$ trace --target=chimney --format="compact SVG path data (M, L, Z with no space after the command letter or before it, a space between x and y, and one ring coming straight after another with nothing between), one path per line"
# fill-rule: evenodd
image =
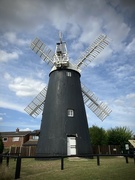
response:
M19 131L19 128L16 128L16 133L20 132Z

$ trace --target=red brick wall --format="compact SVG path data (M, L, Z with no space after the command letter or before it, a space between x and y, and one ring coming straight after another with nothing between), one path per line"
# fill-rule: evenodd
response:
M13 141L13 139L14 137L9 136L8 138L7 136L7 141L2 142L4 143L4 146L5 148L13 146L19 147L23 145L22 144L28 141L29 139L29 135L25 135L27 136L21 137L17 136L19 137L19 141Z

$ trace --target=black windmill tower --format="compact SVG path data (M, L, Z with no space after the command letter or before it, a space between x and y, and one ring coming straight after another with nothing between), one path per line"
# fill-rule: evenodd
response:
M60 34L60 42L56 44L56 49L55 54L43 43L37 38L31 43L31 47L33 51L37 54L48 64L52 67L49 76L49 80L48 87L45 87L33 100L25 109L27 113L35 118L38 115L43 111L40 132L40 136L38 141L36 155L39 156L50 156L73 155L88 155L92 153L92 151L88 129L88 126L85 108L85 103L102 121L110 114L111 110L103 103L89 90L80 82L80 72L81 68L88 65L91 61L95 59L98 54L107 46L109 42L109 38L105 35L100 35L91 46L88 47L78 60L76 64L72 64L69 60L67 52L66 43L62 41L62 34Z

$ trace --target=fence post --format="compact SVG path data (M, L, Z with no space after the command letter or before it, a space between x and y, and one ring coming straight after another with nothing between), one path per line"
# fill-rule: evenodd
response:
M127 164L128 162L128 155L125 156L126 162Z
M61 170L65 169L64 168L64 159L65 158L61 157Z
M97 156L97 164L99 167L100 163L100 159L98 154Z
M110 145L108 145L109 153L110 156L111 154L111 152Z
M22 146L20 146L19 154L21 155Z
M7 155L6 160L6 164L8 168L9 165L9 155Z
M2 154L0 154L0 166L2 164L3 158Z
M16 165L15 178L16 179L20 178L21 164L21 157L19 156L18 155Z

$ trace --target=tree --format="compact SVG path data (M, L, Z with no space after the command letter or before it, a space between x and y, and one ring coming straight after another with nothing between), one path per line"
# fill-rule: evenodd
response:
M89 128L89 131L91 140L91 144L94 145L103 145L107 144L107 135L106 131L102 128L100 128L96 126L93 126Z
M116 128L111 128L111 129L107 131L108 137L108 144L111 145L121 145L122 148L127 142L128 144L128 140L132 138L133 134L131 130L126 127L114 127Z
M3 152L4 146L1 136L0 138L0 154Z

